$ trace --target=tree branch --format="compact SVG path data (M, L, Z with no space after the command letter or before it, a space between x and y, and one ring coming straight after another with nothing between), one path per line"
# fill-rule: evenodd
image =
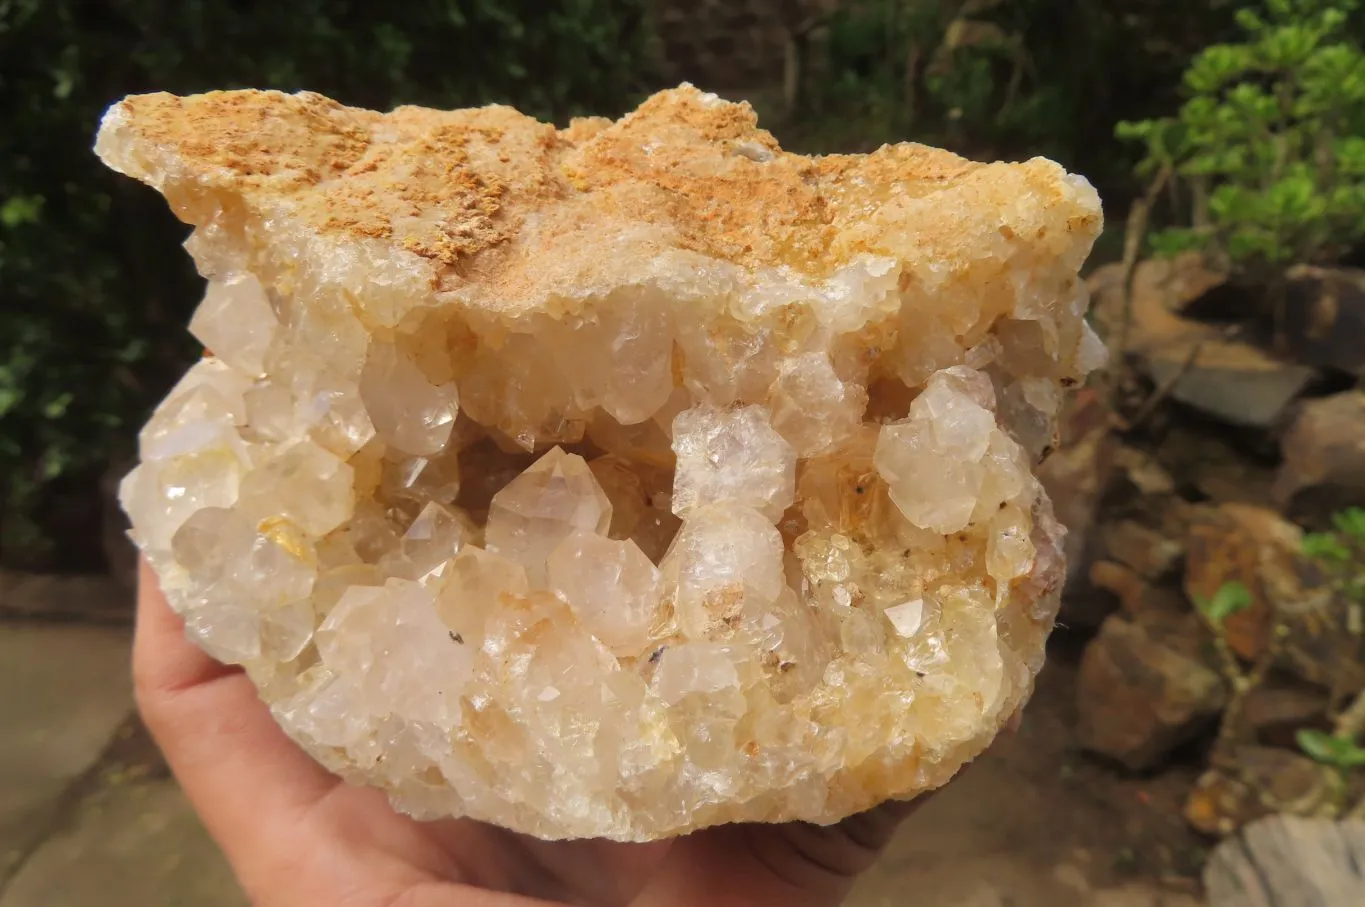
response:
M1132 298L1136 269L1147 232L1151 209L1157 197L1173 175L1170 163L1162 166L1148 186L1142 198L1135 201L1129 213L1125 230L1121 285L1122 289L1120 323L1115 348L1115 359L1121 366L1126 356L1132 320Z

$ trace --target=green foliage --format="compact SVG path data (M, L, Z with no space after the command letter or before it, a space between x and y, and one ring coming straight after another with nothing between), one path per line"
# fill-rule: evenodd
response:
M154 193L104 169L89 150L102 110L127 93L159 90L187 93L218 88L251 87L318 90L349 104L383 108L407 102L449 107L501 101L558 122L583 112L618 114L644 93L646 0L420 0L392 5L304 0L292 3L134 0L97 4L76 0L0 0L0 242L0 556L12 559L30 554L37 529L27 518L54 480L93 469L109 458L194 353L184 328L200 288L187 259L174 250L184 231Z
M1350 24L1360 0L1263 0L1263 12L1244 7L1235 14L1241 41L1210 45L1194 58L1182 78L1187 99L1174 117L1118 123L1116 135L1146 147L1138 172L1149 178L1163 170L1187 185L1192 227L1176 227L1152 238L1153 251L1165 254L1196 248L1208 250L1226 263L1260 277L1275 275L1294 262L1335 260L1365 236L1365 55Z
M1303 550L1305 554L1313 558L1331 563L1343 563L1349 561L1351 556L1351 551L1334 533L1312 533L1305 535L1303 542Z
M1333 515L1334 531L1305 534L1303 541L1303 552L1317 562L1328 576L1337 593L1344 597L1351 606L1358 609L1365 608L1365 508L1351 507Z
M841 4L831 18L822 69L828 73L812 85L816 110L861 118L865 142L899 141L909 132L922 139L950 143L994 141L1006 136L1036 143L1046 140L1049 122L1033 115L1047 105L1050 89L1031 78L1032 64L1022 29L1029 16L1017 7L1038 5L985 0L928 4L905 0L864 0Z
M1253 597L1245 585L1238 581L1228 581L1221 586L1210 599L1196 599L1196 605L1200 612L1215 627L1220 627L1227 618L1253 605Z
M1113 138L1114 118L1140 119L1171 109L1177 101L1180 74L1195 51L1230 34L1233 2L1223 0L1192 4L1183 0L1144 0L1137 5L1098 0L1075 0L1060 14L1055 0L843 0L826 24L826 39L812 45L799 116L783 130L785 142L818 150L867 150L885 141L912 140L949 147L975 158L1020 158L1042 153L1087 176L1108 202L1129 192L1137 150Z
M1337 531L1347 538L1357 542L1365 542L1365 508L1357 507L1351 507L1333 515L1332 522Z
M1345 771L1357 768L1365 767L1365 749L1350 739L1333 735L1316 729L1300 729L1296 735L1296 740L1303 752L1316 761L1340 771Z

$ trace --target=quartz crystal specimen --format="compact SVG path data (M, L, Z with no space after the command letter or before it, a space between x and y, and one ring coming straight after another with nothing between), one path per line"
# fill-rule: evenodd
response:
M1062 393L1102 361L1104 351L1083 320L1088 300L1077 274L1102 223L1092 187L1049 161L980 164L910 143L859 156L803 157L783 152L746 107L685 86L656 95L622 120L581 119L560 130L499 106L449 112L405 107L386 114L348 108L316 95L249 91L128 97L106 113L96 146L105 163L156 188L194 232L186 244L209 288L189 328L208 350L160 406L140 435L141 461L120 489L135 537L192 637L217 659L243 665L282 727L321 763L419 817L470 816L537 836L649 840L728 821L834 820L944 784L1027 700L1059 602L1062 531L1031 470L1050 445Z

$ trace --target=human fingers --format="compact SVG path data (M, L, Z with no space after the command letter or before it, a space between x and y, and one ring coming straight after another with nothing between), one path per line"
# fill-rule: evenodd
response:
M903 820L925 799L909 802L890 802L827 827L804 823L731 825L706 830L678 841L660 869L631 907L681 907L699 904L718 907L833 907L841 902L857 876L870 867Z
M134 684L140 712L174 773L208 829L233 860L246 851L268 846L257 831L284 825L312 807L339 782L294 745L278 727L243 672L216 663L185 637L183 622L169 607L150 568L143 562L140 572L133 663Z

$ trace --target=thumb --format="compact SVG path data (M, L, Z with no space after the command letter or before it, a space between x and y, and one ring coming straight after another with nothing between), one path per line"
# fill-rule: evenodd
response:
M775 825L750 824L719 826L680 839L630 907L833 907L841 902L856 878L871 866L903 820L925 799L910 802L890 802L827 827L800 822Z

